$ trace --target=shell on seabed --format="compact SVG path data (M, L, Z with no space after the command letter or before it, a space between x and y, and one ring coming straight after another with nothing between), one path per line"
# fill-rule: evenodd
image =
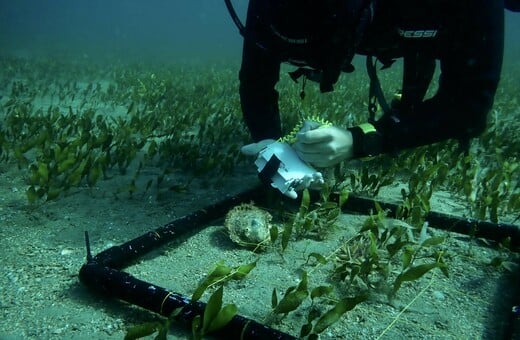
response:
M257 248L260 246L264 246L270 243L270 233L272 216L267 212L251 204L242 204L230 210L226 215L224 224L228 231L232 241L242 246Z

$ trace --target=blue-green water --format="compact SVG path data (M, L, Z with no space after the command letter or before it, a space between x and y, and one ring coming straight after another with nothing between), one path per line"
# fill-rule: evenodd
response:
M177 58L206 58L239 57L241 40L222 2L214 0L194 1L184 0L168 1L164 0L140 1L136 0L92 1L83 0L77 1L58 0L44 1L21 0L21 1L1 1L0 6L0 42L2 54L43 55L57 55L61 54L95 59L114 58L147 58L151 60L169 60ZM244 2L237 2L237 12L245 12Z
M241 122L237 76L241 53L241 39L221 1L53 0L0 1L0 262L0 339L122 339L127 327L158 318L153 314L95 296L78 282L78 270L85 261L84 229L89 231L94 254L135 237L227 196L258 184L252 161L240 157L238 149L249 137ZM519 285L512 284L507 267L519 258L501 247L491 247L472 238L438 231L429 231L428 236L451 236L440 246L449 266L450 278L437 271L401 288L397 301L389 302L383 291L345 316L325 333L322 339L360 338L492 338L501 333L511 303L509 294ZM503 77L490 118L490 132L473 145L474 158L465 163L453 152L454 144L443 144L423 154L406 153L404 157L364 163L355 162L344 169L353 175L352 191L368 192L359 180L363 168L379 177L387 164L410 164L423 157L429 165L406 169L378 194L379 199L402 202L401 190L409 190L408 177L420 171L423 175L430 167L451 165L449 178L436 186L431 201L431 209L467 217L497 218L502 222L518 224L520 194L518 158L520 110L520 14L506 13L506 53ZM298 284L303 269L310 273L310 287L333 284L339 293L343 287L328 276L337 252L360 251L348 240L360 230L367 217L343 214L337 226L324 240L292 239L282 255L278 244L257 255L232 243L219 222L185 242L176 243L128 270L136 276L188 295L219 260L233 267L258 259L259 265L246 280L225 286L226 303L237 303L240 313L266 322L270 310L272 287L276 287L279 298L288 287ZM298 99L300 88L284 76L280 81L281 104L286 114L312 109L349 123L366 119L367 78L363 68L341 80L335 93L322 96L309 84L306 103ZM272 326L297 336L310 308L308 299L300 310ZM398 87L400 64L380 76L390 92ZM331 261L320 267L316 266L317 252ZM494 215L492 194L498 194L498 217ZM243 16L247 2L236 0L237 10ZM400 271L401 257L397 258L391 276ZM190 333L173 330L176 338L188 338ZM472 185L467 195L461 183ZM332 305L321 302L322 312ZM467 179L458 179L466 169ZM497 191L489 188L497 181ZM295 115L286 117L293 124Z
M205 58L210 57L232 57L239 58L241 40L225 8L223 1L211 0L177 0L173 1L161 0L142 1L136 0L79 0L75 1L59 0L42 1L32 0L0 1L0 54L21 54L34 55L48 54L55 55L60 53L95 58L118 57L116 58L142 57L163 60L181 57ZM506 54L513 59L520 55L520 20L518 14L506 12ZM247 1L234 1L238 13L244 18Z

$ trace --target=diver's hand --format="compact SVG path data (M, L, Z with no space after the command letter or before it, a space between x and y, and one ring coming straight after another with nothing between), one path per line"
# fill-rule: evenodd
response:
M261 150L265 148L268 145L276 141L273 139L265 139L258 142L245 145L241 147L241 153L247 156L257 156Z
M302 160L318 167L330 167L342 161L353 157L353 138L351 132L334 126L323 126L312 129L311 128L306 131L303 128L296 136L296 142L293 146L299 156Z

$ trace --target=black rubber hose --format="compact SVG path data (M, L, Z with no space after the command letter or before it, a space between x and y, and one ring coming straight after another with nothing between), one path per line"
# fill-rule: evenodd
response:
M384 114L390 114L390 107L387 102L383 93L379 79L377 76L376 66L372 56L366 56L366 66L370 81L370 96L374 95L382 109ZM371 112L370 123L373 123L375 119L374 114L376 112Z
M188 298L155 285L138 279L127 273L94 263L86 264L81 268L79 276L82 283L91 288L110 297L122 300L162 315L168 317L176 310L180 308L180 312L176 315L175 319L189 329L195 316L204 314L205 303L199 301L193 302ZM292 340L297 338L290 335L263 325L251 319L236 315L227 325L212 334L223 339L269 339Z
M79 277L81 282L91 289L102 293L110 297L122 300L168 317L175 309L182 308L181 312L174 319L190 329L192 321L197 315L203 315L205 304L199 301L192 303L190 299L182 295L138 279L127 273L120 270L141 256L176 238L198 230L208 223L224 216L227 211L238 204L253 201L259 205L265 202L269 195L263 186L241 193L171 222L155 230L120 245L109 248L94 257L90 256L90 243L86 232L85 236L87 245L87 263L80 268ZM224 339L275 339L288 340L297 339L292 336L263 325L251 319L237 315L221 330L213 334Z
M182 308L181 312L176 319L190 328L194 316L203 314L205 304L201 302L192 303L188 298L155 285L138 279L127 273L117 270L124 267L139 257L176 238L198 230L208 223L223 217L227 211L236 205L253 201L260 206L270 206L267 201L273 194L273 190L267 190L262 186L247 191L234 197L230 197L196 212L178 219L144 235L118 246L112 247L93 257L87 255L87 263L82 266L79 275L81 282L91 289L103 292L109 296L129 302L168 317L175 309ZM510 237L512 246L518 248L520 241L520 227L513 225L492 223L431 212L426 219L432 227L498 241ZM221 338L233 339L296 339L290 335L278 331L241 316L236 316L221 332ZM368 214L375 210L375 200L351 195L342 209L346 211L354 211L359 213ZM278 202L282 202L286 208L297 207L298 201L280 198L278 193L274 193ZM378 202L383 209L389 210L391 215L395 215L398 205L384 202ZM338 200L338 196L333 195L332 200Z
M520 226L512 224L496 223L469 218L463 218L456 216L434 212L433 211L428 213L425 219L431 227L467 235L479 238L484 238L495 241L501 241L507 238L511 238L511 250L518 252L520 247ZM364 214L369 214L375 211L375 200L356 196L350 196L342 209ZM391 203L377 201L383 209L389 211L391 216L395 216L399 205ZM336 195L333 199L337 201L338 197Z
M226 7L233 21L238 29L240 34L243 36L245 35L245 28L244 26L238 17L238 16L231 2L231 0L224 0Z
M254 188L206 207L189 215L177 219L163 226L127 242L121 245L114 246L105 250L93 257L91 261L112 268L123 268L130 264L134 260L168 242L178 238L183 235L199 231L202 227L208 223L223 217L232 207L243 202L259 202L265 198L265 191L258 188Z

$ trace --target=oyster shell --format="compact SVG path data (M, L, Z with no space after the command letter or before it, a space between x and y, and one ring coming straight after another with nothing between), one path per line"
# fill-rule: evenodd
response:
M231 209L226 215L224 224L229 233L231 240L240 245L257 249L260 246L264 246L270 243L270 233L272 216L267 212L251 204L242 204Z

